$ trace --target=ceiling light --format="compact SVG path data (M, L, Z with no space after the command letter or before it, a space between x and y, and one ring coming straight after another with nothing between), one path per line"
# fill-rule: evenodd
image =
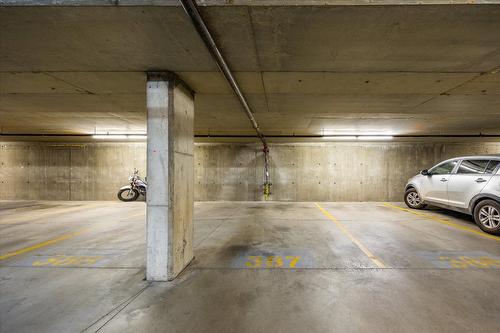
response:
M324 139L333 140L356 140L356 136L330 136L326 135L328 136L323 136Z
M374 130L354 129L339 129L335 130L327 130L323 132L323 136L389 136L393 135L393 132L389 130L383 129L385 130Z
M372 136L362 136L364 135L356 137L359 140L392 140L393 138L393 136L384 135Z
M124 140L128 139L133 140L145 140L147 139L147 135L143 134L127 134L129 135L121 134L98 134L92 136L93 139L104 140Z
M112 140L123 139L127 139L127 135L93 135L92 138L95 139L105 139Z
M147 139L147 135L127 135L128 140L129 139L138 140L145 140Z

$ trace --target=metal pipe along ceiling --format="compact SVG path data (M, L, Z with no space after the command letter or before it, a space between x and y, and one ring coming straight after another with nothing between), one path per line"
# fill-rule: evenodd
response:
M268 155L269 149L265 137L261 131L252 111L245 97L241 91L224 58L202 18L195 0L180 0L182 6L187 14L190 18L198 33L207 47L210 53L214 59L217 65L239 100L246 114L263 145L264 159L264 193L266 200L270 193L270 188L271 184L269 180L269 160Z
M251 110L247 101L240 89L238 84L235 79L224 58L217 46L201 16L195 1L193 0L180 0L182 5L202 39L206 45L209 51L215 60L217 65L238 98L245 112L257 134L257 135L262 142L265 148L267 148L267 143L265 138L261 131L252 111Z

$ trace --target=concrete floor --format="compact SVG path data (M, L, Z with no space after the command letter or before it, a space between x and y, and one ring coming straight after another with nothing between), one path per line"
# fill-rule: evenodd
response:
M197 203L195 207L195 262L173 283L149 283L144 280L145 244L144 203L5 201L0 203L0 277L0 327L3 332L198 332L500 332L500 238L482 233L467 216L439 210L412 212L399 209L403 204L365 203L269 203L245 202Z

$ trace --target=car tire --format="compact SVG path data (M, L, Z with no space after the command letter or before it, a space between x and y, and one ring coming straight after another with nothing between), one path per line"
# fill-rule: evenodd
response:
M405 192L404 196L404 200L406 204L409 208L416 209L421 209L425 208L426 204L423 201L419 196L418 192L414 188L410 188Z
M474 219L479 228L485 232L491 234L496 235L500 235L500 203L493 200L485 200L477 204L474 210Z

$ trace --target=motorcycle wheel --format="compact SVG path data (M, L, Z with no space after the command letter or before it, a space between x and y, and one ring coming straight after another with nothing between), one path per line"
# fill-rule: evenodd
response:
M119 199L120 200L126 202L136 201L139 196L139 192L135 190L131 189L121 189L118 193L117 195Z

